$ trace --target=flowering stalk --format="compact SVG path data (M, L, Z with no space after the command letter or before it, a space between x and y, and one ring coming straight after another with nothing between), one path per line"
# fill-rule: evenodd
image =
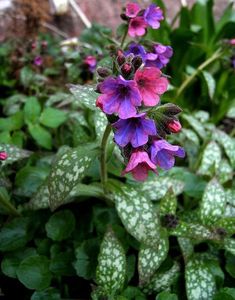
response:
M109 136L111 132L112 128L110 124L107 125L102 138L101 147L100 163L100 167L101 181L104 192L106 191L107 175L107 168L106 164L107 154L107 144Z

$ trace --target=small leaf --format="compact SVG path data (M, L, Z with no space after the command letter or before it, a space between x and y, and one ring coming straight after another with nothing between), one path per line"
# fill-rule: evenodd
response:
M185 276L186 282L186 286L187 296L188 300L212 300L214 295L216 291L216 285L214 277L205 263L200 259L198 259L194 258L187 263L186 268Z
M36 123L40 115L41 110L41 106L37 98L35 97L28 97L24 107L24 117L26 124L32 123L32 124Z
M161 293L157 295L156 300L178 300L178 296L175 294L173 294L167 291L165 291L161 292Z
M162 272L156 272L156 273L152 278L150 283L145 286L143 290L145 292L143 293L151 294L154 292L158 292L163 291L169 289L171 285L175 282L179 274L180 268L178 263L174 263L174 264L168 271Z
M105 235L101 247L100 253L98 259L98 263L96 275L97 282L101 288L105 291L106 295L114 295L117 291L122 289L125 280L126 272L126 259L124 251L120 243L114 234L112 230L109 230Z
M216 225L218 228L222 228L225 229L226 232L231 235L235 234L235 216L233 217L227 217L221 218L221 219L217 221Z
M194 117L190 115L183 114L182 116L189 124L197 133L202 139L205 139L207 136L206 132L203 126L200 121L199 121Z
M6 144L0 144L0 152L6 152L8 156L6 160L1 162L2 167L4 165L10 164L16 161L29 157L32 153L31 151L24 150L12 145Z
M153 246L158 244L160 233L160 228L159 219L154 209L153 205L150 201L134 188L125 186L123 186L121 192L116 192L113 196L115 200L116 204L116 208L119 215L127 231L139 241L146 245Z
M35 124L29 123L28 126L29 131L34 140L38 143L37 144L49 150L52 148L52 138L50 132L45 129L38 124Z
M206 71L202 71L203 76L207 85L208 91L208 93L211 99L213 99L215 91L216 86L216 82L214 78L210 73Z
M171 188L167 193L164 198L161 199L160 206L160 215L165 216L163 215L170 214L175 214L176 212L177 205L177 201L176 197L173 192Z
M211 176L215 175L215 171L218 170L221 162L221 150L219 146L216 142L212 141L210 142L209 142L204 150L200 167L199 166L198 174Z
M185 261L186 261L190 258L194 251L194 246L191 240L191 239L188 238L178 237L178 242L182 253Z
M168 238L166 234L162 233L158 245L155 247L151 247L143 245L141 245L138 258L138 265L139 279L140 285L143 285L147 283L154 274L161 264L165 259L168 253L169 245Z
M47 234L48 237L55 241L61 241L68 238L74 230L75 228L75 222L76 224L75 218L72 212L68 210L63 210L53 214L48 221L45 226Z
M200 217L202 221L203 224L208 225L212 225L222 217L225 211L226 199L225 193L222 186L219 184L217 180L214 179L210 181L206 187L202 200L200 210Z
M50 197L50 203L51 209L55 209L59 206L63 204L66 199L71 191L85 175L92 162L96 157L97 153L97 150L95 150L94 145L86 145L73 149L69 149L58 158L53 165L48 180L48 186Z
M215 134L215 138L221 145L224 149L224 150L228 157L231 163L232 167L235 167L235 139L233 138L232 138L224 132L220 130L216 130Z
M75 97L77 103L83 107L92 110L97 110L96 104L96 100L99 94L98 95L95 91L95 85L77 85L69 84L68 86L70 91Z
M223 159L220 163L220 165L217 172L217 176L221 184L223 184L233 179L233 169L230 165L228 161L225 159Z
M20 282L24 284L28 289L32 289L41 290L46 288L50 285L51 279L51 274L49 268L49 260L47 257L38 255L34 255L26 258L22 261L17 270L17 276Z
M63 111L54 108L48 107L44 109L40 117L40 123L45 126L52 128L56 128L60 126L61 124L65 122L67 118L67 114Z

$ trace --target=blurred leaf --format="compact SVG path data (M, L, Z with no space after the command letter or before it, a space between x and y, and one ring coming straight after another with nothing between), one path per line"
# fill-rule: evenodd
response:
M203 76L207 85L209 97L213 100L215 92L216 84L216 82L214 78L210 73L206 71L202 71Z
M234 300L235 298L235 289L233 288L225 288L221 289L219 292L218 291L215 295L213 299L214 300Z
M190 126L195 130L202 139L205 139L207 135L203 126L196 118L190 115L183 114L182 117L183 118L187 121Z
M186 260L187 262L189 258L190 258L194 251L194 246L191 240L192 239L186 238L178 237L178 242L183 255L184 257L185 262Z
M219 146L216 142L212 141L208 143L203 152L203 154L200 166L198 170L198 173L202 175L206 175L211 176L215 175L215 171L218 170L219 167L221 162L221 156L222 156L220 147Z
M226 250L232 254L235 255L235 239L230 238L230 239L228 238L224 240L224 246L225 250Z
M178 296L175 294L173 294L167 291L162 291L164 292L159 293L156 298L156 300L178 300Z
M77 102L81 107L90 109L91 110L97 110L96 104L96 100L99 95L95 91L95 85L75 85L69 84L71 85L68 85L70 91L75 97L75 102Z
M215 135L214 133L215 138L218 142L224 149L224 150L228 157L230 161L233 168L235 167L235 139L233 138L232 138L224 132L220 130L216 130Z
M32 153L32 152L25 150L23 150L15 146L7 144L0 144L0 151L6 152L8 156L6 160L1 162L1 164L2 166L13 163L13 162L29 157Z
M24 117L26 124L32 123L32 124L36 123L40 115L41 110L41 106L37 98L35 97L28 97L24 107Z
M28 128L31 135L37 143L39 145L49 150L51 150L52 146L52 138L50 132L45 129L38 124L33 124L29 123L28 126L29 126Z
M0 130L3 131L12 131L21 129L24 123L23 117L23 113L22 111L18 111L13 115L7 118L0 118Z
M221 184L223 184L233 179L233 169L230 165L228 161L226 159L222 159L219 166L217 173L218 178Z
M53 108L49 107L44 109L40 117L40 123L45 126L52 128L56 128L66 121L67 117L67 113L64 113L66 112Z
M175 214L176 212L177 205L177 201L176 197L173 193L171 189L170 189L166 195L161 199L160 206L160 215L164 215L163 216L167 214Z
M48 289L41 291L36 291L32 294L31 299L32 300L61 300L61 298L58 290L54 288L48 288Z

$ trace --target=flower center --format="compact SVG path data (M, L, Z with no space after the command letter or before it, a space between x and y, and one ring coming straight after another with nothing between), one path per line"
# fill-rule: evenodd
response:
M121 85L120 84L119 90L119 94L122 96L126 96L129 92L129 88L127 86Z

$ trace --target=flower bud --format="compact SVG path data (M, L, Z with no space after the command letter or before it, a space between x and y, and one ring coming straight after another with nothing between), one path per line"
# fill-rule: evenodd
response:
M134 57L132 61L132 64L135 70L135 71L141 66L143 61L142 60L141 56L138 55Z
M118 50L117 57L117 62L119 66L123 65L125 63L126 59L122 51L120 50Z
M182 112L182 109L178 106L172 103L169 103L165 104L159 107L159 110L164 114L168 116L173 116L178 114Z
M127 17L125 13L121 13L123 14L120 14L120 18L124 21L128 21L129 19L128 15Z
M6 160L8 156L6 152L2 151L1 153L0 151L0 161L2 161Z
M98 75L102 78L104 78L108 77L111 73L112 72L108 69L103 67L98 67L97 70Z
M95 91L97 93L101 93L100 88L100 87L102 83L98 83L100 84L97 84Z
M179 121L177 120L171 120L173 121L169 122L167 126L169 130L173 133L178 133L181 129L182 127Z
M41 45L43 48L47 48L48 44L47 41L43 40L41 43Z
M132 72L133 68L131 64L130 63L127 63L123 64L121 68L121 72L124 78L128 77Z

